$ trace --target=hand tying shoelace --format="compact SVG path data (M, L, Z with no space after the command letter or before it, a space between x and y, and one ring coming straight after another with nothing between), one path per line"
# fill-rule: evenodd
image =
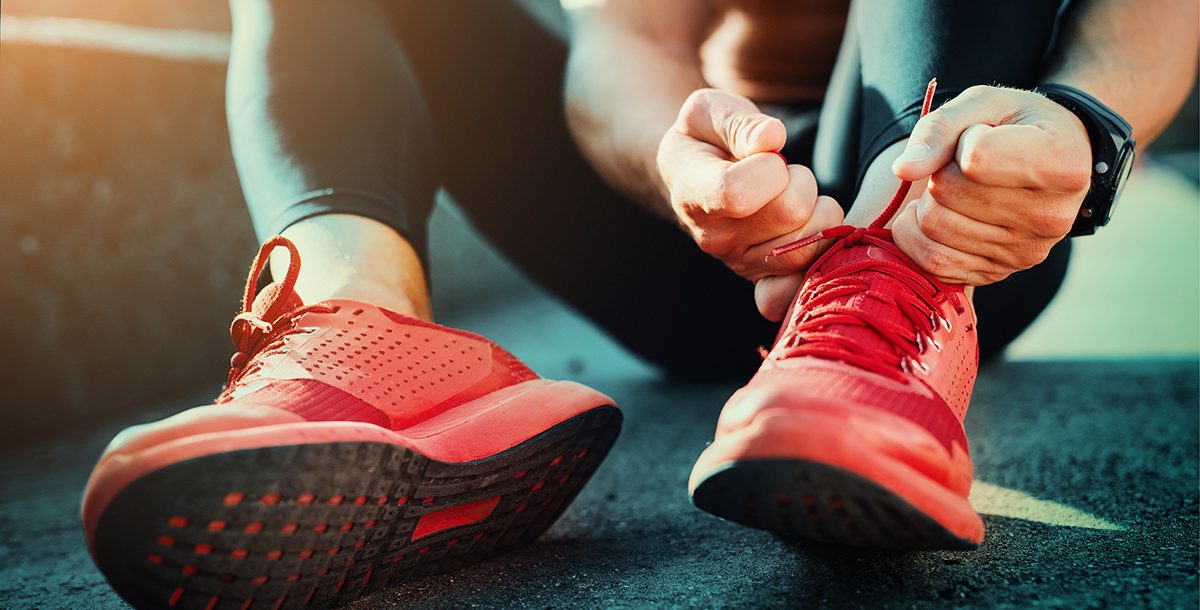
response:
M941 347L931 336L939 325L948 326L950 322L935 312L949 298L960 313L964 306L960 301L961 287L943 284L928 275L899 250L892 240L891 230L884 228L903 204L912 186L911 182L903 181L888 206L870 225L863 227L841 225L774 249L766 258L782 255L826 239L838 240L832 248L845 249L861 244L884 249L900 262L876 258L866 258L842 267L807 290L800 290L802 300L793 307L793 316L776 345L779 359L805 355L841 360L896 379L909 372L929 373L919 358L928 346L940 352ZM868 308L851 306L849 302L854 296L875 289L883 289L910 324L905 325L874 314ZM863 341L832 329L858 326L868 328L885 341ZM928 85L920 116L928 115L936 87L935 78Z

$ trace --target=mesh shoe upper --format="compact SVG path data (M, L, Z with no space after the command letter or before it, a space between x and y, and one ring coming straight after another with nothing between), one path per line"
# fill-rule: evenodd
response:
M717 436L745 425L763 408L829 402L889 411L921 425L949 450L956 444L967 447L961 423L966 412L978 365L975 312L962 287L942 284L920 268L894 244L890 230L884 228L905 200L912 183L905 181L884 211L867 227L839 226L773 250L772 257L831 238L837 241L809 270L775 342L758 374L735 395L722 413ZM921 116L928 114L937 80L928 86Z
M961 422L966 412L978 362L974 310L958 288L943 285L928 277L887 240L881 229L878 234L848 238L834 245L810 270L776 342L756 377L729 402L721 417L718 434L744 426L762 407L810 404L814 402L845 403L892 412L922 425L948 449L956 442L966 448ZM897 279L892 273L919 276L930 291L929 309L901 305L911 299L911 281ZM869 358L870 367L859 366L856 360Z
M294 244L279 236L265 242L250 269L242 312L234 319L230 332L236 351L232 359L227 386L216 403L243 401L287 410L313 421L362 421L398 430L497 390L539 377L510 354L482 336L426 322L355 300L331 300L306 306L293 289L299 270L299 257ZM283 282L269 284L255 297L252 291L272 249L286 246L292 258Z
M311 420L358 420L399 429L478 397L537 376L502 348L478 335L435 325L356 301L333 300L295 316L285 316L275 321L277 336L252 353L244 367L233 379L217 402L252 401L290 410Z

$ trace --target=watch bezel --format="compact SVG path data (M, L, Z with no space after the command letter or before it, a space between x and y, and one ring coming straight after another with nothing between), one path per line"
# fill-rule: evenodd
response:
M1037 87L1038 92L1072 112L1082 121L1090 141L1092 150L1092 174L1091 185L1082 202L1074 224L1068 236L1080 236L1094 234L1098 228L1109 223L1117 200L1120 196L1133 164L1135 145L1131 127L1122 117L1087 93L1066 85L1048 84ZM1106 165L1105 171L1100 171L1102 162Z

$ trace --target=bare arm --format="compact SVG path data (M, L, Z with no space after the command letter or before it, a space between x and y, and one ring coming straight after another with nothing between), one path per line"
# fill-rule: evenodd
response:
M1083 123L1063 107L1035 93L1021 90L979 86L971 88L919 121L903 155L892 166L897 176L909 181L931 177L927 193L897 216L892 229L897 245L922 266L943 281L979 285L995 282L1044 261L1051 248L1069 232L1091 183L1092 153ZM1043 81L1075 86L1095 96L1129 121L1140 146L1156 137L1176 113L1194 82L1197 62L1197 7L1193 0L1147 0L1135 3L1118 0L1093 0L1075 8Z
M1143 0L1136 2L1121 0L1091 0L1074 9L1076 13L1067 25L1045 81L1071 85L1090 93L1115 110L1132 125L1139 145L1143 147L1159 135L1183 104L1196 78L1199 12L1195 0Z
M697 51L714 16L708 0L563 0L573 18L574 34L566 87L567 116L577 143L593 166L610 183L646 205L654 213L679 223L705 252L721 260L735 272L755 283L755 299L761 313L772 320L781 319L807 268L818 253L814 250L767 260L764 255L774 247L842 223L842 210L832 198L819 196L812 172L804 166L787 164L777 152L786 144L786 128L778 119L765 114L748 98L705 87Z
M706 0L599 0L595 1L563 0L572 24L572 47L567 70L566 89L567 118L576 141L590 162L605 179L664 218L674 219L667 190L654 160L661 138L675 121L680 108L690 93L705 86L700 71L697 49L710 15Z

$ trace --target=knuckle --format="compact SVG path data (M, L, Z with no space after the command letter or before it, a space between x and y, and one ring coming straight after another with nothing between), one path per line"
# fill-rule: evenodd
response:
M953 126L945 111L934 111L919 120L924 123L924 131L927 133L936 137L946 137L954 132Z
M1058 178L1063 190L1073 193L1085 191L1091 186L1091 168L1085 163L1078 163L1066 168Z
M945 275L953 269L952 259L942 248L930 247L925 250L924 261L927 271L936 275Z
M728 171L724 171L719 179L715 196L715 203L721 214L727 216L735 218L742 218L749 215L753 211L735 177Z
M987 272L982 274L986 284L996 283L1002 281L1011 275L1012 270L997 267Z
M731 251L732 241L731 235L726 232L701 229L695 233L694 239L701 250L706 253L713 256L720 257L726 255Z
M789 168L789 186L788 190L796 193L797 197L802 200L810 203L810 207L815 204L818 197L819 187L813 171L809 168L805 166L793 166Z
M689 95L681 107L679 115L679 123L685 127L696 123L705 119L710 111L712 100L715 90L707 88L696 90Z
M926 212L917 216L917 224L922 234L936 241L940 241L939 237L944 237L944 215L939 206L935 204L930 206Z
M974 100L991 94L998 88L986 85L974 85L967 88L958 96L966 100Z
M962 196L962 188L965 178L960 167L958 172L951 171L955 165L952 161L947 167L935 173L931 178L927 187L927 193L938 202L954 202Z
M841 206L833 198L826 196L819 196L816 200L810 219L815 219L821 223L821 228L829 228L842 224L845 216L845 212Z
M802 165L794 165L788 167L789 171L789 177L792 184L802 188L807 189L811 187L814 192L817 188L817 183L814 172L809 167Z
M986 140L981 139L965 150L958 165L963 176L969 180L979 182L984 179L990 159L993 155Z
M1046 257L1046 253L1039 248L1025 248L1018 252L1016 258L1018 268L1027 269L1041 263Z
M1074 221L1074 210L1070 214L1060 213L1046 209L1038 209L1030 212L1026 219L1027 224L1034 235L1041 237L1062 237L1068 233Z

